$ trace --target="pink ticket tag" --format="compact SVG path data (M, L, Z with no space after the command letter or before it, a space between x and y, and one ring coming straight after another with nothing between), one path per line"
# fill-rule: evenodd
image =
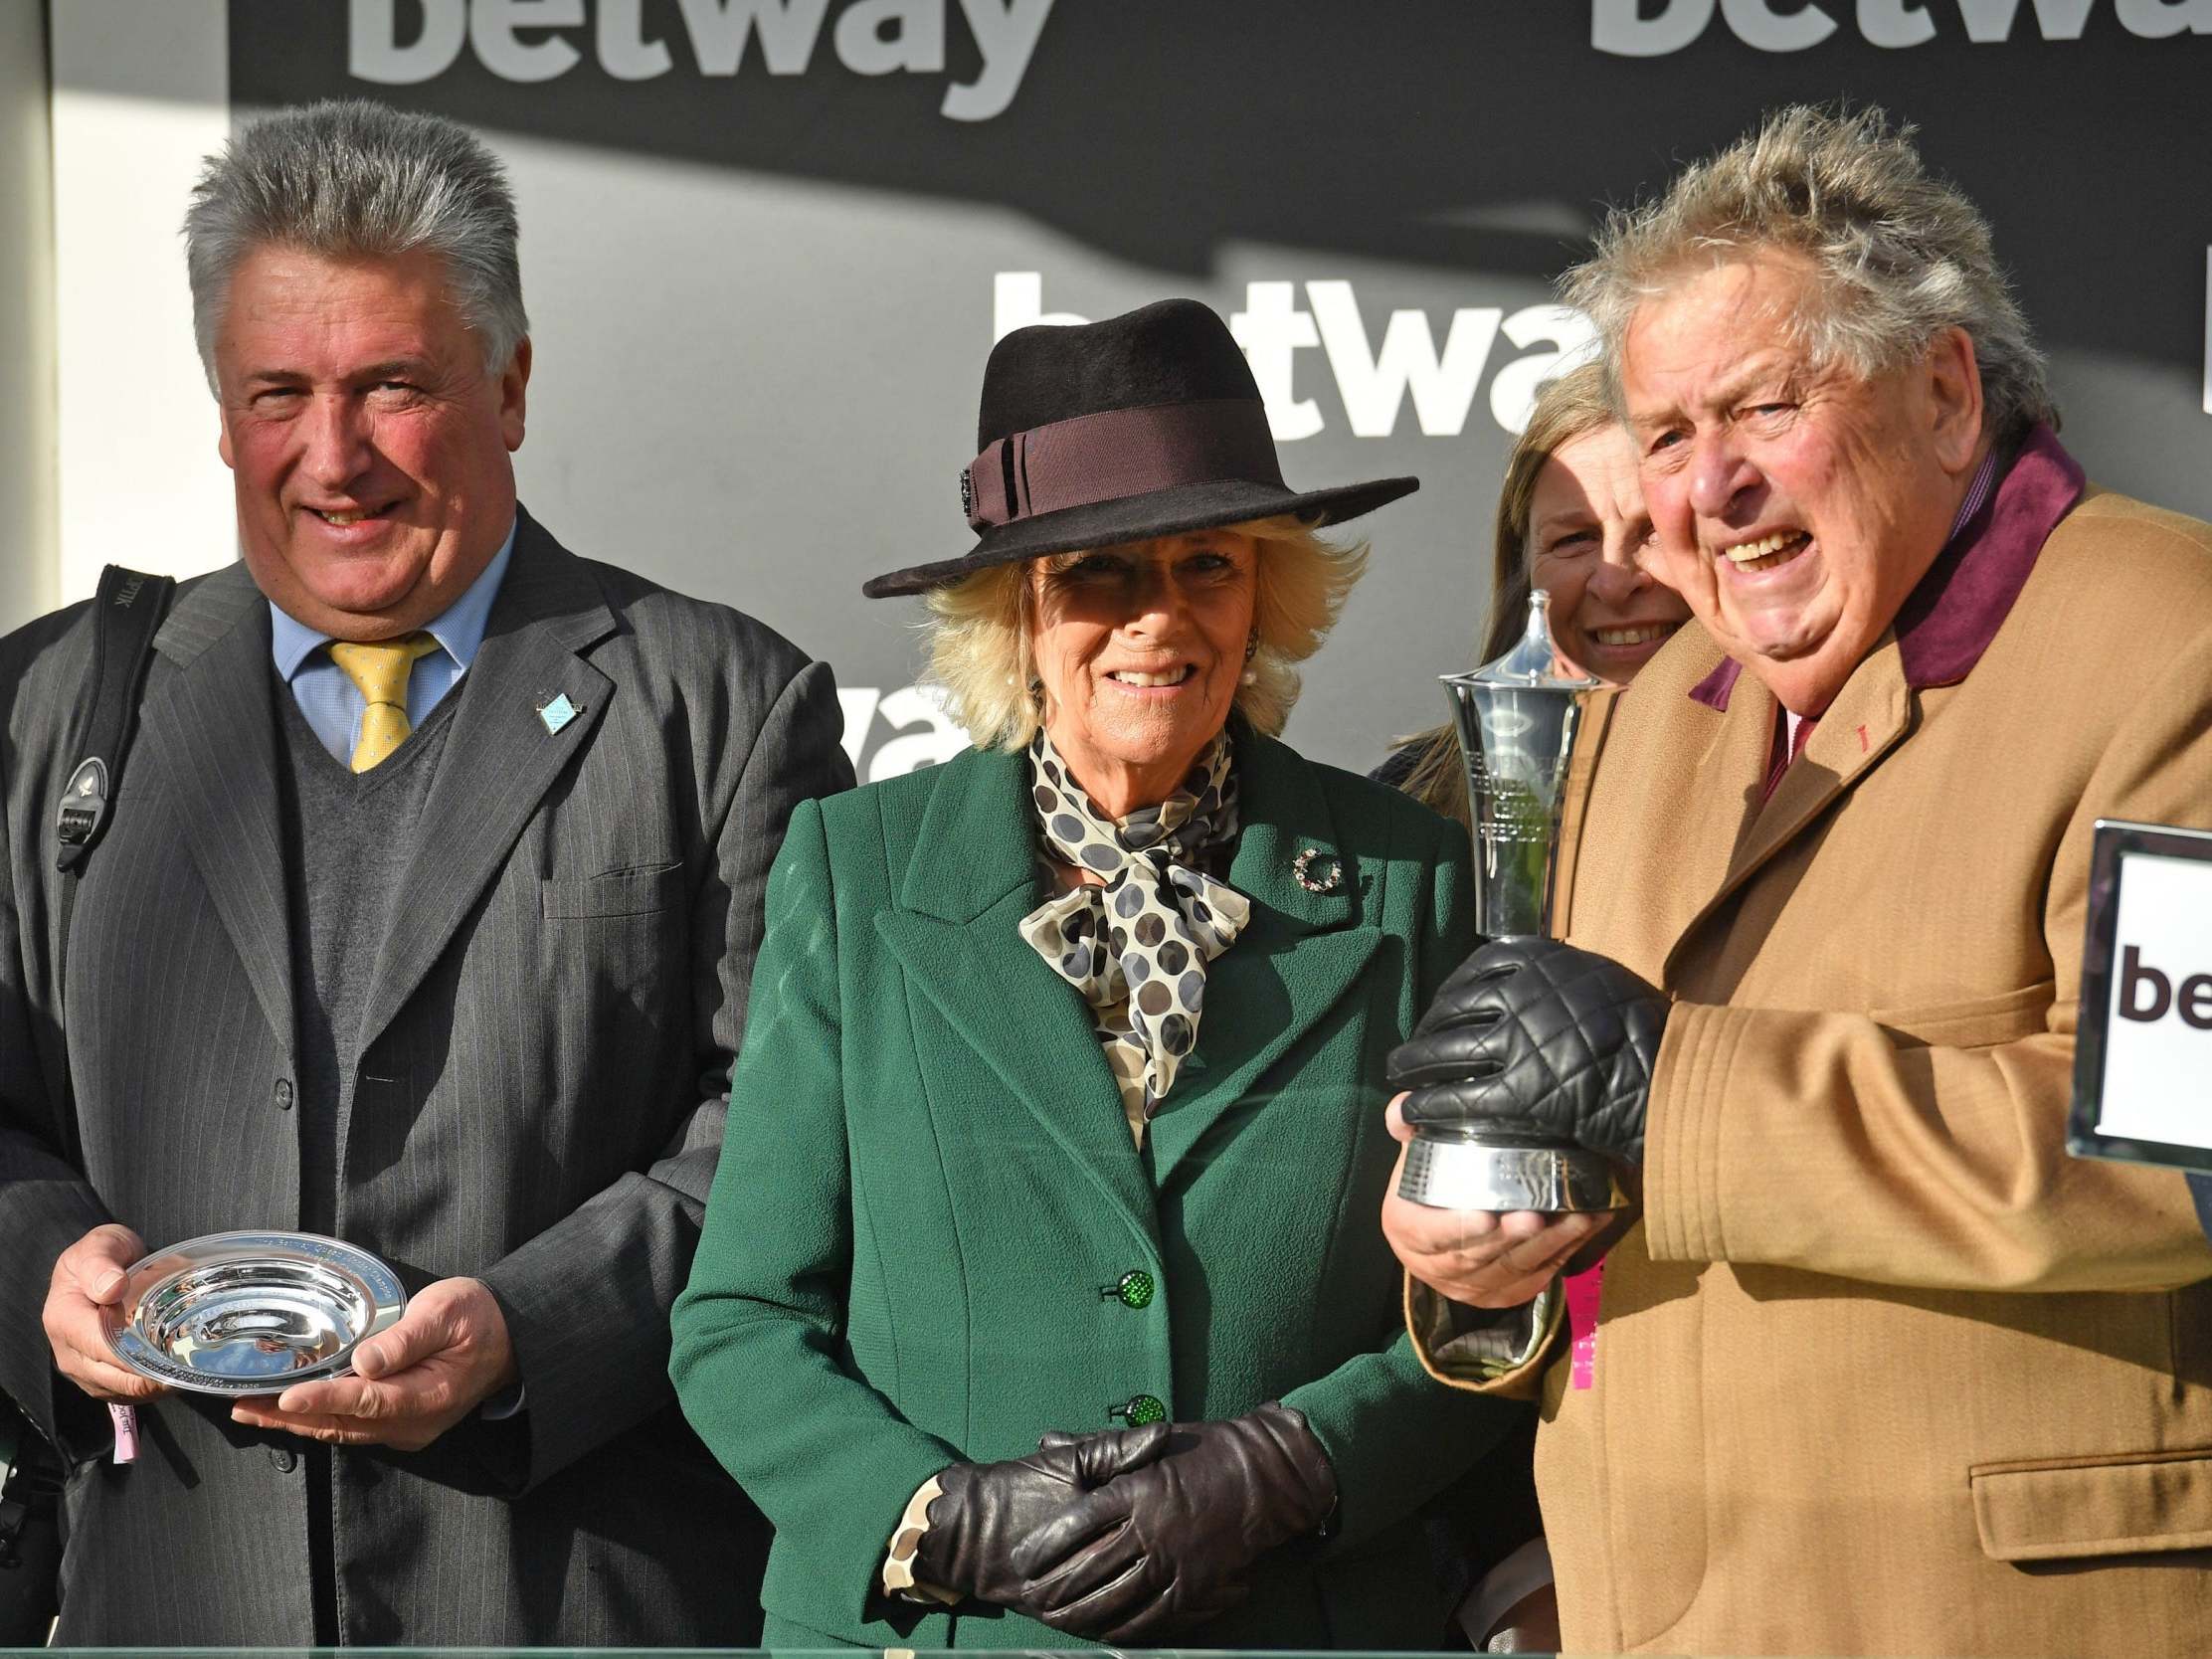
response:
M1570 1353L1570 1385L1576 1389L1589 1389L1593 1384L1600 1297L1604 1263L1601 1259L1597 1264L1564 1281L1571 1342Z
M134 1407L126 1403L109 1402L109 1407L113 1428L113 1445L112 1462L118 1466L134 1462L138 1450L137 1421Z

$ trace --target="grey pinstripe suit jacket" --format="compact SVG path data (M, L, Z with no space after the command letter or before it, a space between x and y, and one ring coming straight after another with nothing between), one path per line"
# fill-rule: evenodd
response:
M722 1135L726 1076L739 1039L768 869L795 802L850 784L830 670L751 620L570 554L525 515L480 652L464 680L404 892L405 924L378 943L353 1106L339 1127L339 1229L419 1282L469 1273L492 1285L513 1332L529 1407L514 1424L467 1422L422 1454L335 1453L332 1522L342 1641L479 1644L730 1643L755 1630L761 1523L695 1442L670 1400L665 1313L685 1279ZM80 893L62 997L54 984L54 805L71 765L92 650L86 607L56 613L0 643L5 833L0 909L0 1383L80 1460L105 1448L106 1414L53 1372L39 1317L53 1258L93 1223L119 1218L155 1245L222 1228L298 1225L291 951L281 859L268 610L243 565L185 586L159 636L115 819ZM301 1442L235 1427L224 1409L173 1395L142 1411L137 1463L84 1462L68 1486L65 1642L305 1645L312 1636ZM79 1168L63 1160L59 1084L72 1066L84 1143ZM559 691L583 714L554 734L535 711Z

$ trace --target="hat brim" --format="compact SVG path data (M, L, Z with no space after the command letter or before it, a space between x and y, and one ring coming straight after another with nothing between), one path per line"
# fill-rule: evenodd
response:
M1298 516L1321 528L1360 516L1418 489L1418 478L1401 476L1298 493L1276 484L1240 479L1207 480L1062 509L987 529L967 555L879 575L863 584L862 593L870 599L911 595L954 583L980 570L1051 554L1132 542L1284 515Z

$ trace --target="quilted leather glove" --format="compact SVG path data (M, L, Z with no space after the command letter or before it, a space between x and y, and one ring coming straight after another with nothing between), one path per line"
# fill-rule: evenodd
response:
M917 1546L913 1567L917 1580L1039 1617L1043 1616L1032 1603L1030 1578L1013 1565L1016 1546L1087 1491L1158 1458L1169 1442L1170 1424L1156 1423L1139 1428L1074 1438L1056 1434L1030 1456L990 1463L954 1463L937 1476L942 1491L927 1507L928 1526Z
M1299 1537L1317 1536L1336 1505L1334 1468L1300 1412L1272 1401L1236 1419L1173 1424L1166 1453L1086 1494L1016 1547L1014 1562L1029 1576L1034 1614L1052 1627L1121 1644L1203 1623L1245 1599L1244 1574L1262 1555Z
M1400 1109L1407 1124L1456 1127L1478 1123L1583 1146L1625 1163L1642 1164L1648 1090L1671 1004L1664 994L1607 957L1542 938L1485 943L1446 980L1410 1037L1390 1053L1386 1073L1393 1088L1413 1091Z

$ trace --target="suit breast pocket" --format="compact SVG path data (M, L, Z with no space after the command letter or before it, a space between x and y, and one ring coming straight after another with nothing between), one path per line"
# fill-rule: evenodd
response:
M536 1017L560 1028L553 1040L579 1067L608 1075L628 1075L635 1084L659 1062L654 1056L683 1050L693 1006L687 980L692 943L686 866L671 862L631 866L582 877L557 877L541 880L532 987Z
M2046 980L2015 990L1992 996L1903 1008L1873 1010L1869 1016L1911 1046L1965 1048L1985 1047L2018 1040L2046 1030L2056 983Z
M612 870L585 877L547 878L540 883L541 915L547 919L580 919L649 916L678 908L683 895L685 871L680 863L672 861Z

